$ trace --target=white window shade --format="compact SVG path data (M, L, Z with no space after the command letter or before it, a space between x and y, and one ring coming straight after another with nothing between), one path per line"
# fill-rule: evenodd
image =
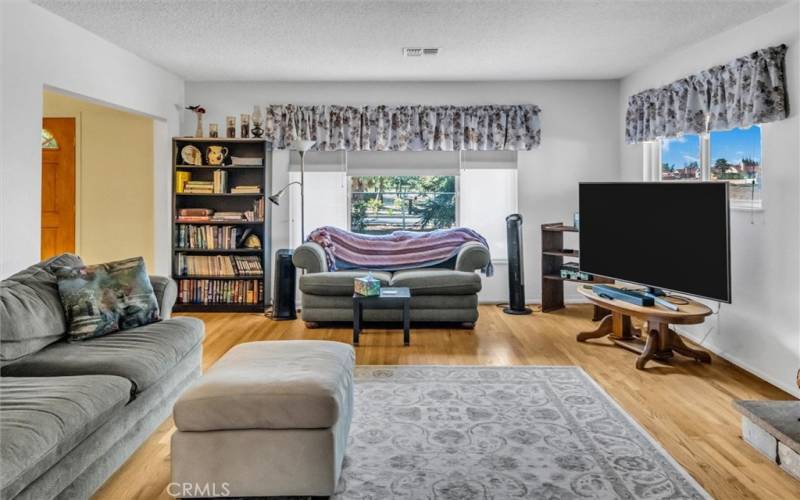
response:
M349 176L456 176L459 172L459 157L457 152L425 151L421 152L401 151L360 151L347 153L347 171Z
M346 170L346 154L344 151L324 152L309 151L305 153L305 172L342 172ZM300 172L301 163L300 160L300 154L295 151L290 152L289 172Z
M473 229L485 237L488 241L493 261L498 262L507 260L506 216L518 212L517 200L518 196L516 152L477 152L470 154L464 152L462 158L462 167L459 179L460 204L459 202L460 225Z
M310 172L306 171L305 176L305 227L306 235L318 227L326 226L347 227L347 180L344 172ZM290 197L290 234L291 248L295 248L301 244L301 233L300 186L292 186ZM289 172L290 181L299 181L300 177L299 172Z

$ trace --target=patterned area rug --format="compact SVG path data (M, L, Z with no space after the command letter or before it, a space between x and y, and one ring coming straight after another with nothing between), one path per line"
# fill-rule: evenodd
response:
M357 368L354 419L337 500L364 499L606 499L690 499L709 498L705 491L579 367L540 367L386 366Z

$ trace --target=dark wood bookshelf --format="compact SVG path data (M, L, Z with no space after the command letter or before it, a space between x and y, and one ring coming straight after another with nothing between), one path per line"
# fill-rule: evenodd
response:
M263 312L270 300L269 295L270 289L266 279L269 275L270 236L268 224L270 207L265 197L271 190L268 168L268 142L263 139L174 137L172 152L173 175L172 180L172 277L180 284L187 280L205 280L217 282L223 281L234 283L245 281L258 281L262 290L262 299L258 304L224 303L215 302L207 303L181 302L180 293L175 311L192 312ZM261 249L245 248L219 249L177 247L180 226L228 226L241 227L242 232L248 229L261 240ZM226 255L258 256L265 274L257 276L214 276L181 274L177 263L179 254L202 256ZM189 193L177 192L176 172L188 172L192 181L213 181L215 170L226 170L228 178L227 191L238 185L257 185L261 187L261 193ZM260 199L264 201L265 219L251 220L178 221L178 210L185 208L208 208L216 211L241 212L253 209L253 204ZM224 146L229 151L223 165L208 165L205 148L212 145ZM202 165L185 164L180 151L189 144L197 147L202 153ZM232 156L261 159L261 165L230 165Z
M577 280L562 277L560 273L565 258L569 258L578 263L580 254L579 249L564 248L564 233L578 233L578 228L558 223L541 225L542 257L542 312L548 312L564 308L564 282L570 282L591 284L604 283L613 283L613 280L597 277L592 280ZM597 306L594 306L593 320L599 320L609 312Z

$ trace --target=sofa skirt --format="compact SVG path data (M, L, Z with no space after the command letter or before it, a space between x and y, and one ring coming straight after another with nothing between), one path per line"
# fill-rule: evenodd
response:
M462 322L473 323L478 320L478 294L468 295L450 295L412 296L410 304L412 322L439 322L458 323ZM353 300L351 296L327 296L302 294L302 320L312 322L353 322ZM367 306L364 310L364 321L371 322L398 322L402 320L402 313L400 309L372 309Z

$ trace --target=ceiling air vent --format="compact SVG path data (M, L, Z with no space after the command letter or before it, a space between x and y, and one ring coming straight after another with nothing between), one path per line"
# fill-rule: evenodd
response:
M426 48L412 47L408 47L403 49L403 56L407 57L437 56L439 52L439 48Z

